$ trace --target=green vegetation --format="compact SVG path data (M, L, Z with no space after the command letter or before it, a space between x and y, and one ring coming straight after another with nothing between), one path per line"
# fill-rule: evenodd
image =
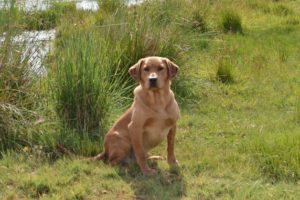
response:
M75 4L71 3L66 3L60 2L62 3L53 3L48 10L42 11L32 11L34 12L19 11L22 17L20 21L21 25L24 26L25 29L30 30L44 30L51 29L55 28L58 24L60 19L66 15L76 12L76 8Z
M100 35L95 34L92 32L78 32L61 41L61 45L65 47L58 51L57 54L55 73L55 79L53 89L55 91L57 106L57 110L62 119L66 120L68 125L72 128L75 128L82 132L87 132L95 130L98 127L103 127L107 123L106 116L111 107L122 94L123 88L119 88L122 80L121 77L117 76L116 71L112 68L118 60L111 59L106 55L110 55L114 56L113 52L108 49L108 46Z
M16 0L4 0L5 9L0 9L0 24L1 28L7 28L8 26L17 28L21 30L46 30L55 28L58 24L60 19L65 16L72 13L76 12L76 7L74 3L55 2L51 4L48 10L35 10L27 11L23 8L19 9L16 4ZM9 23L6 22L9 21Z
M295 181L299 180L300 175L299 164L299 149L300 135L299 129L283 132L273 132L258 136L256 135L252 138L249 143L246 143L247 147L244 147L248 150L254 155L257 160L261 170L263 174L268 175L273 181L280 180L287 180Z
M233 71L232 73L233 67L230 61L226 60L223 60L219 62L218 67L216 74L216 79L224 83L230 83L234 82L233 75Z
M242 33L243 31L241 19L239 15L232 10L226 10L222 12L221 21L221 26L223 30L226 34L228 32L237 33Z
M76 11L73 4L55 3L48 11L35 11L25 14L11 4L10 9L0 11L0 64L0 198L8 199L167 199L299 199L300 161L300 83L299 79L300 51L300 1L276 1L272 0L260 1L223 0L215 1L153 0L128 8L123 1L101 1L102 10L96 12ZM90 156L102 151L102 140L105 133L130 104L132 100L132 90L136 84L128 75L128 69L140 58L149 55L167 56L180 66L180 74L171 85L180 104L182 115L178 125L175 150L180 165L179 169L170 169L165 161L150 163L160 171L156 177L143 177L135 163L128 167L111 167L99 162L89 162L81 159L81 155ZM28 63L29 58L22 55L27 45L14 42L13 38L24 30L37 30L51 28L58 30L50 55L45 61L48 71L47 76L39 76L30 70ZM71 159L64 157L57 148L58 143L79 156ZM166 146L164 142L151 153L166 156Z

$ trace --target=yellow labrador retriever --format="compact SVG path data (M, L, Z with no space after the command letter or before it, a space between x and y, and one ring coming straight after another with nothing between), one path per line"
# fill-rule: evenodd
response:
M167 138L167 159L169 164L178 164L174 154L174 147L176 127L176 123L179 118L180 113L178 105L175 99L174 94L170 88L171 81L176 75L178 70L178 66L166 58L160 57L147 57L140 60L133 66L129 70L130 75L140 84L134 89L134 101L132 105L119 119L108 132L104 140L104 151L95 157L94 160L103 160L113 165L117 164L123 161L134 153L137 162L144 175L152 175L156 174L156 170L150 168L147 164L147 152Z

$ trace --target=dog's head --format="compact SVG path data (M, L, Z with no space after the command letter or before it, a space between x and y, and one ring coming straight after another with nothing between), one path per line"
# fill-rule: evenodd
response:
M161 89L169 85L168 83L175 77L178 71L179 67L174 63L169 60L169 59L161 57L146 57L148 58L143 58L139 60L136 64L132 66L129 70L130 75L144 87L144 88L152 90Z

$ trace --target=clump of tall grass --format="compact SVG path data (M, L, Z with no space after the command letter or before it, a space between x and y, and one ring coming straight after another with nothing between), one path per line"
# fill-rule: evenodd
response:
M217 80L223 83L233 83L234 81L233 70L233 66L230 60L226 59L223 59L218 62L216 74L216 80Z
M247 152L252 155L256 162L263 175L269 178L273 181L287 180L288 181L295 181L299 180L300 176L300 134L299 130L292 132L287 131L281 132L275 132L257 135L253 135L249 140L244 146Z
M88 31L76 31L60 42L64 49L57 50L54 72L55 72L54 79L53 89L57 105L56 110L69 127L77 129L82 133L87 133L98 132L97 135L106 128L107 117L111 108L126 90L124 86L127 82L120 82L121 77L113 66L119 66L118 52L111 51L110 44L95 31L90 30Z
M232 10L224 10L221 14L221 18L220 25L222 29L225 33L229 32L234 33L243 33L242 22L241 18L239 14Z

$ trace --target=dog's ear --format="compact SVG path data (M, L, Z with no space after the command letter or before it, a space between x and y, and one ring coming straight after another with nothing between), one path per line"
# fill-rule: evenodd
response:
M129 73L132 77L132 78L138 82L140 81L141 77L141 66L144 60L142 59L141 58L138 62L131 67L129 69Z
M178 65L177 65L168 59L166 57L166 60L168 71L169 78L170 80L174 78L176 75L179 69Z

